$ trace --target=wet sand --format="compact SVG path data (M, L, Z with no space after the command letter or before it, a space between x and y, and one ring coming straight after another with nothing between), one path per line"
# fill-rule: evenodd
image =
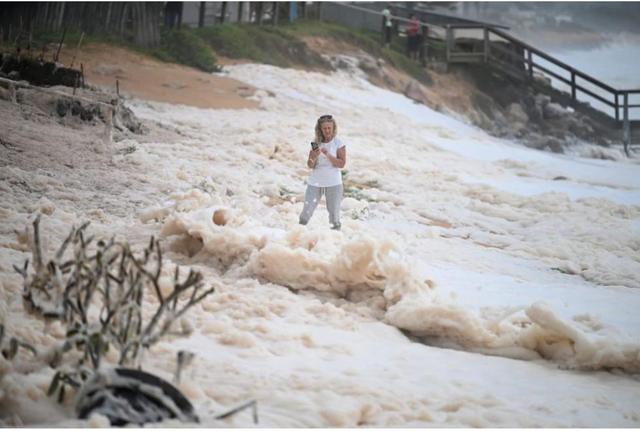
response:
M200 108L229 109L256 108L259 103L249 99L253 94L255 89L249 85L233 79L206 73L190 67L163 62L126 49L104 44L89 44L81 48L75 60L74 67L78 68L83 64L86 83L108 89L115 92L118 80L120 93L126 95L142 99L191 106ZM71 63L76 49L68 47L61 52L60 60L68 67Z

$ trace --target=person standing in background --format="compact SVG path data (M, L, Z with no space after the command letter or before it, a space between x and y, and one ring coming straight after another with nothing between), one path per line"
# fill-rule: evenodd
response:
M411 14L409 22L406 29L408 54L412 60L418 60L419 47L420 41L420 22L417 18L415 14Z
M393 25L390 8L387 4L382 12L383 20L382 24L384 29L382 29L384 40L384 45L386 48L390 48L392 29Z

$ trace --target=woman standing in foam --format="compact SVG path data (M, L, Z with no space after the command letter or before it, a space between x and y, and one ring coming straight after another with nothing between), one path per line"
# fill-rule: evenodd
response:
M322 196L326 195L326 204L329 215L329 221L333 229L339 230L341 226L340 219L340 208L343 192L341 169L346 165L346 145L336 137L337 133L337 124L331 115L322 115L317 121L315 128L315 139L310 150L307 165L312 171L308 179L303 210L299 218L300 224L305 225L309 222Z

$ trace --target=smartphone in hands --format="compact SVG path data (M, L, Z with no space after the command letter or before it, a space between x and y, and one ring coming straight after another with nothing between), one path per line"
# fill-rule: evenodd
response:
M318 149L318 145L317 143L312 141L310 144L311 144L312 150L314 150L314 151Z

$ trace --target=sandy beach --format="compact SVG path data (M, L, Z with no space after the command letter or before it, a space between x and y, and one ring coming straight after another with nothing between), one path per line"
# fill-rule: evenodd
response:
M152 58L117 46L93 43L82 47L76 56L75 48L69 47L61 51L60 62L70 65L75 55L75 67L82 63L85 73L86 84L96 85L114 92L118 80L121 95L156 101L197 107L218 109L223 108L236 109L257 107L257 102L248 99L255 90L250 84L200 71L190 67L162 62Z

